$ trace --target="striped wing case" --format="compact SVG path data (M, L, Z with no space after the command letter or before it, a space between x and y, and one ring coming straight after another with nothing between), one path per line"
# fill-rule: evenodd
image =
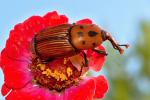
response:
M74 55L73 53L75 53L75 49L72 46L70 42L70 30L72 26L72 24L65 24L61 25L53 27L49 27L42 30L42 31L35 35L35 36L32 41L31 46L31 48L32 52L38 56L43 60L47 60L51 58L54 58L64 56L67 54Z

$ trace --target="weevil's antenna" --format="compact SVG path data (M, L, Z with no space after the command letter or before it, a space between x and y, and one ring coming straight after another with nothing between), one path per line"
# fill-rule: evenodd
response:
M125 46L127 48L130 46L127 44L123 44L121 45L116 42L110 34L110 33L107 32L103 30L101 32L103 41L108 40L110 41L114 49L118 50L120 53L121 54L125 53L124 52L124 50L119 46Z

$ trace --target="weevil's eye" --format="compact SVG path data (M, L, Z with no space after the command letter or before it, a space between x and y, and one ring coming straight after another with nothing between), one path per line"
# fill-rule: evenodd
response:
M79 37L83 37L83 32L77 32L78 36Z
M97 35L98 33L94 31L89 31L88 34L88 36L93 37Z

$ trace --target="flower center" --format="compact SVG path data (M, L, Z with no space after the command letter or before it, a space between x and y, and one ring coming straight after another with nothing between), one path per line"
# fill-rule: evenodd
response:
M78 70L71 62L68 58L61 58L55 59L47 63L42 62L39 58L37 58L32 60L32 64L29 65L29 67L31 70L33 77L34 77L33 82L33 83L38 85L41 86L45 87L51 90L55 90L59 92L60 92L66 88L73 86L75 84L77 84L80 78L82 71L82 68L81 69L81 70ZM85 66L82 66L80 67L84 67Z

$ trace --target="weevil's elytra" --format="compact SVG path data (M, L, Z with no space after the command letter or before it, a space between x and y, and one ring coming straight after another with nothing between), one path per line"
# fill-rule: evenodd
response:
M120 53L123 53L123 49L118 46L124 46L128 47L128 45L120 45L113 39L109 33L101 29L101 28L94 24L84 24L80 25L72 24L63 24L61 25L60 25L52 27L48 27L40 31L33 39L31 43L31 49L33 53L34 54L38 56L41 60L45 61L49 59L60 57L64 57L69 54L69 56L72 56L77 54L81 52L80 51L88 49L93 49L101 44L106 40L109 40L112 44L114 48L114 49L119 50ZM106 52L103 53L106 54ZM102 53L101 51L100 53Z
M39 33L36 35L35 40L36 38L36 43L33 44L36 44L36 48L35 46L36 52L38 55L42 60L46 60L50 58L63 56L68 54L69 52L72 55L76 54L75 50L69 41L69 30L72 26L72 24L63 24L65 25L61 25L54 27L49 27L43 30Z

